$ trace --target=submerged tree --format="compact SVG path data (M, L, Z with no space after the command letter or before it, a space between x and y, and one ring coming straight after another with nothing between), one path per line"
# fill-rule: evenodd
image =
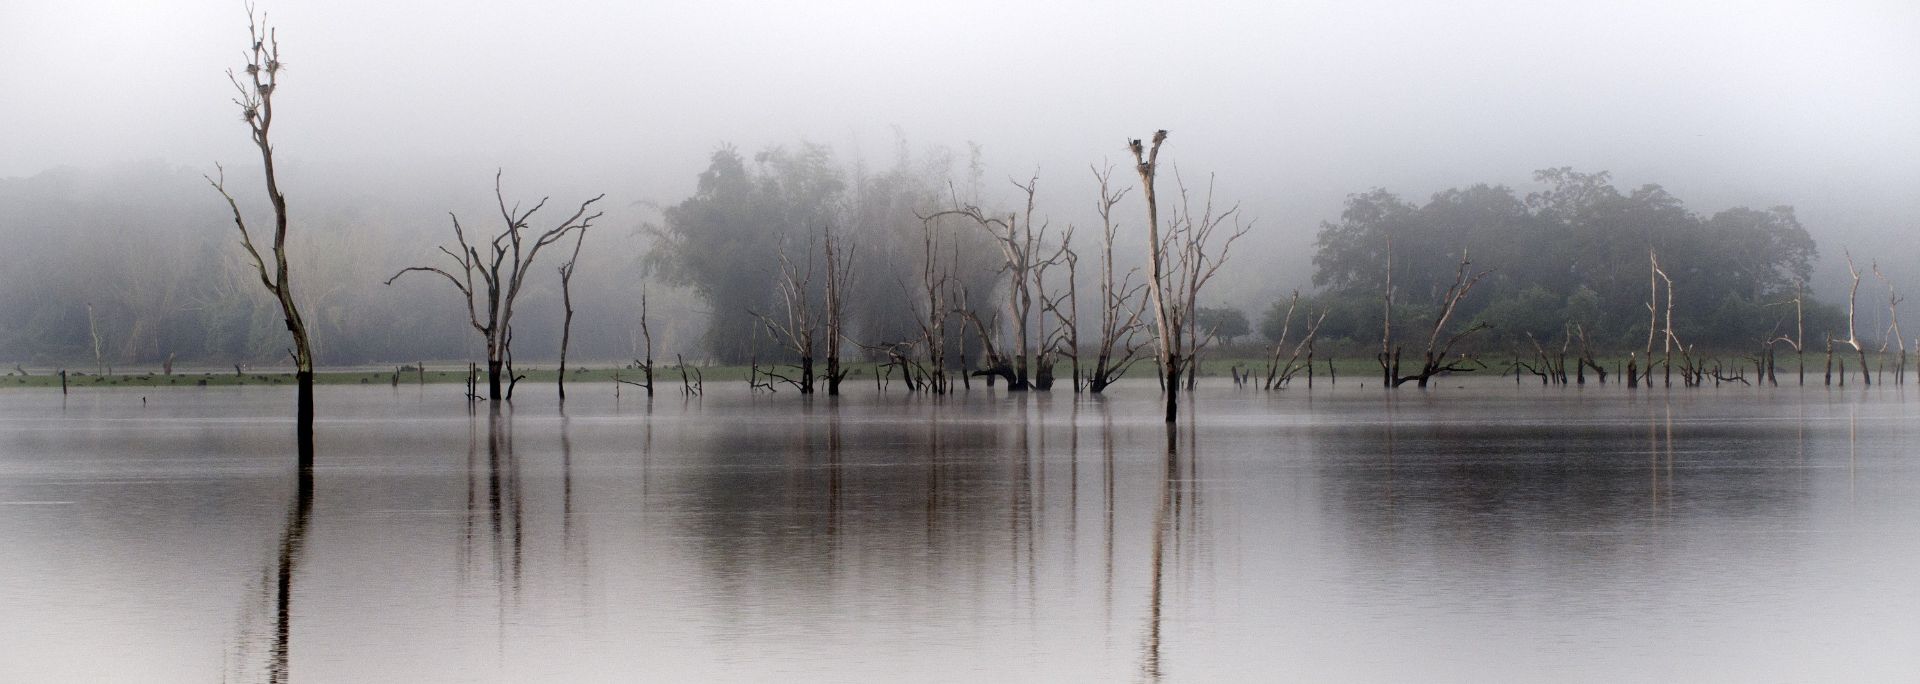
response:
M810 295L815 263L813 244L811 238L803 249L804 266L796 264L784 248L778 256L780 279L777 284L782 306L782 315L776 316L756 311L749 312L761 321L770 335L798 361L793 365L798 377L790 377L754 366L754 372L788 383L802 395L814 393L817 316L813 309Z
M457 251L442 245L439 250L453 259L458 271L429 266L406 267L385 281L389 285L408 272L436 273L447 279L465 297L471 326L483 337L486 345L489 399L496 401L502 398L502 373L511 356L512 317L515 304L534 260L541 249L566 237L574 231L585 231L602 213L586 214L605 194L583 201L574 213L553 227L536 233L529 229L529 219L549 201L544 197L532 207L522 212L518 203L509 208L501 188L501 172L496 172L496 198L504 226L500 233L487 242L469 242L457 215L450 214L456 238Z
M1038 255L1047 227L1044 223L1036 228L1033 221L1037 182L1037 176L1024 184L1013 184L1025 194L1025 213L988 214L978 207L970 204L932 214L929 219L952 215L967 217L988 233L998 246L1003 259L1002 269L1007 279L1007 313L1012 325L1010 342L1013 346L1010 359L998 353L989 353L987 368L977 374L998 376L1006 380L1008 391L1024 391L1034 388L1031 359L1034 355L1032 323L1036 284L1039 277L1041 262ZM988 338L991 329L973 310L964 314L975 323L985 349L998 351Z
M1199 347L1203 345L1194 316L1200 291L1226 261L1233 243L1250 229L1236 222L1234 228L1216 248L1212 242L1226 221L1237 214L1237 206L1215 213L1210 189L1200 218L1193 217L1184 186L1181 190L1180 213L1167 223L1167 232L1162 235L1155 189L1160 148L1168 134L1161 129L1152 136L1150 150L1137 138L1128 142L1141 179L1147 211L1149 259L1146 288L1155 323L1157 357L1164 386L1166 403L1165 420L1170 424L1177 421L1179 390Z
M1448 334L1448 324L1455 317L1460 303L1490 271L1469 272L1470 261L1464 250L1460 257L1453 282L1440 296L1438 310L1435 315L1423 356L1422 366L1417 372L1407 375L1400 375L1400 348L1392 343L1390 325L1383 324L1383 337L1380 361L1387 378L1389 389L1413 380L1421 388L1427 387L1432 378L1442 373L1470 372L1477 361L1467 357L1455 357L1452 352L1461 340L1487 327L1484 322L1474 322L1458 332ZM1392 306L1392 286L1389 282L1387 300L1388 322Z
M269 136L274 114L272 100L277 87L277 78L283 66L278 55L277 32L249 13L250 45L244 80L230 70L227 75L239 94L235 99L262 159L266 193L274 212L274 235L271 249L274 265L271 273L254 240L237 202L224 186L224 169L214 178L207 179L227 202L241 237L241 243L264 287L278 302L293 343L290 353L296 369L297 400L296 409L296 434L299 466L302 471L310 470L313 464L313 355L306 326L292 291L286 249L288 230L288 213L286 200L277 183L272 146Z
M564 312L556 386L558 397L562 402L566 399L565 382L567 354L571 335L571 323L575 313L572 302L571 291L571 283L587 230L583 228L577 232L575 248L567 261L558 268L560 278L562 298Z
M1138 356L1140 345L1135 342L1136 334L1142 326L1141 317L1145 312L1144 299L1138 296L1145 285L1133 280L1134 270L1127 271L1116 280L1113 247L1119 230L1111 211L1128 193L1128 188L1110 188L1111 167L1104 169L1094 168L1093 173L1099 185L1101 198L1095 207L1102 218L1100 294L1100 325L1093 366L1086 373L1088 391L1098 394L1122 377Z

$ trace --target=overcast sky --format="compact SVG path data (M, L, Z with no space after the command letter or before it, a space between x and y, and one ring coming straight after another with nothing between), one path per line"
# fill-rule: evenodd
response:
M307 172L354 178L401 193L411 178L470 176L483 190L496 166L554 196L607 192L613 200L677 201L720 142L750 150L807 139L886 162L896 127L915 145L983 145L993 179L1035 171L1072 212L1091 206L1085 164L1122 158L1124 139L1170 128L1168 154L1190 175L1218 172L1222 191L1260 218L1266 246L1297 246L1319 221L1337 216L1344 195L1380 185L1418 199L1437 189L1484 180L1524 186L1532 169L1565 165L1613 172L1622 184L1660 182L1703 213L1738 204L1793 204L1832 257L1839 242L1884 245L1911 263L1920 255L1908 239L1920 225L1920 2L1364 2L438 2L274 0L260 3L278 29L286 63L274 134L281 155ZM223 70L241 63L247 19L240 1L0 1L0 177L31 175L52 167L153 159L193 166L248 164L249 148Z

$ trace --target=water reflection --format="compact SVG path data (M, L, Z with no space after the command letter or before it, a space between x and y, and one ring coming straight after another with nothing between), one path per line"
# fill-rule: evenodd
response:
M239 654L233 663L239 669L232 673L238 681L262 680L280 684L288 680L292 629L294 581L306 547L307 528L312 514L313 492L313 474L311 470L299 469L294 492L269 564L260 571L260 591L258 602L248 611L270 613L273 624L264 634L247 626L250 621L243 617L237 641ZM255 651L260 641L266 641L265 661L259 674L252 671L250 652Z
M230 424L185 431L158 423L111 423L85 438L0 426L0 499L44 485L16 473L57 472L67 490L16 499L76 502L73 508L0 507L0 542L33 552L0 559L1 593L51 634L126 649L125 632L178 634L167 653L192 652L195 619L153 598L140 610L101 613L42 588L64 580L17 559L58 555L58 531L73 528L118 562L89 564L88 586L148 588L169 576L146 537L195 551L177 568L221 588L214 606L243 606L237 640L229 611L212 624L236 650L180 679L286 680L405 681L759 680L850 681L1365 679L1620 678L1657 669L1684 677L1724 663L1765 662L1799 675L1773 652L1822 663L1766 617L1785 611L1837 635L1855 662L1888 664L1868 650L1920 635L1901 593L1920 556L1903 523L1920 514L1920 476L1899 454L1917 439L1906 405L1824 395L1774 405L1697 395L1536 395L1528 388L1503 404L1322 391L1308 400L1208 402L1169 432L1151 402L1123 395L790 400L721 395L638 410L582 394L559 406L476 411L388 393L361 397L367 416L329 431L319 476L329 505L315 510L312 486L210 472L201 457ZM232 490L245 505L221 507L151 474L172 453L184 464L171 475ZM23 463L17 453L108 451L133 438L150 449L111 467L71 456ZM49 604L126 632L61 628ZM272 540L270 548L238 550L232 539Z

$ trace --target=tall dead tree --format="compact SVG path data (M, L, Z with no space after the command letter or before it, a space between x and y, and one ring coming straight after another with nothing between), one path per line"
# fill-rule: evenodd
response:
M219 176L206 178L227 202L241 237L241 243L264 287L279 304L294 347L289 351L296 369L296 435L299 466L302 472L310 471L313 463L314 366L312 350L307 329L292 291L287 258L288 212L286 200L278 185L270 134L274 115L273 100L277 87L277 78L283 67L278 55L277 31L255 16L249 7L249 48L246 53L245 79L230 69L227 74L238 94L234 99L261 155L266 193L274 213L271 272L252 238L252 234L237 202L224 186L224 169L217 166Z
M1053 253L1039 262L1035 271L1034 285L1040 299L1043 317L1050 317L1054 324L1052 330L1042 332L1043 337L1040 352L1040 368L1036 386L1040 390L1050 389L1054 376L1052 369L1055 357L1065 357L1069 362L1075 393L1083 391L1080 367L1078 317L1077 278L1078 253L1072 247L1074 228L1070 224L1062 235L1059 244ZM1064 292L1050 291L1047 284L1048 269L1063 266L1066 271Z
M926 216L922 221L922 258L919 287L924 303L924 311L915 310L916 322L921 334L922 357L925 363L919 388L934 394L947 394L951 388L946 375L946 323L951 315L949 301L951 293L951 259L943 263L940 259L940 241L935 228L938 219Z
M804 267L796 264L784 248L779 255L780 278L778 282L778 289L783 307L783 316L777 317L758 312L750 312L763 323L771 336L795 356L798 362L794 365L798 378L764 369L757 372L787 383L803 394L813 394L815 380L814 365L818 323L810 301L810 296L814 267L813 243L811 237L805 251Z
M564 402L566 398L565 382L566 378L566 362L570 339L571 322L575 312L572 304L570 284L584 240L586 229L577 231L575 248L567 261L558 268L560 279L564 312L563 332L561 340L556 384L559 400Z
M655 364L653 354L653 346L649 324L648 296L647 289L643 286L640 303L640 316L639 323L643 344L643 357L635 360L635 365L643 374L643 383L629 383L636 384L643 387L648 398L652 398L654 394L654 378Z
M1427 387L1431 378L1442 373L1471 372L1478 363L1470 357L1455 357L1452 351L1454 346L1463 339L1487 327L1486 323L1476 321L1457 333L1446 334L1447 326L1455 313L1459 304L1479 281L1491 272L1487 270L1469 273L1470 260L1463 249L1454 281L1441 296L1439 312L1436 314L1423 357L1423 364L1419 371L1410 375L1394 375L1389 386L1394 387L1414 380L1419 388ZM1400 349L1395 348L1392 353L1391 368L1398 371ZM1389 311L1391 298L1391 286L1389 286Z
M1837 342L1847 345L1857 352L1863 383L1867 385L1872 385L1871 373L1864 356L1864 346L1858 338L1855 328L1857 292L1861 279L1860 274L1851 258L1850 252L1844 252L1852 281L1850 286L1847 313L1847 337L1843 339L1830 339L1830 342ZM1844 384L1844 369L1842 375L1842 384Z
M1673 328L1673 311L1675 294L1673 288L1673 282L1660 266L1654 251L1650 249L1649 254L1652 277L1657 278L1666 285L1665 326L1663 337L1663 350L1665 355L1663 362L1663 386L1670 386L1672 368L1672 355L1675 347L1680 346ZM1651 351L1649 347L1649 382L1651 371ZM1650 295L1649 309L1653 309L1653 300Z
M1162 235L1155 184L1158 168L1157 156L1168 132L1160 129L1152 136L1150 149L1139 138L1128 141L1141 180L1147 211L1148 254L1147 295L1154 315L1157 357L1166 396L1165 422L1171 424L1177 421L1179 390L1194 357L1191 345L1198 347L1199 339L1193 318L1200 291L1226 261L1232 244L1251 228L1235 222L1233 230L1216 247L1214 239L1228 218L1237 215L1237 205L1219 213L1214 212L1211 187L1200 219L1194 219L1184 186L1181 191L1180 213L1167 223L1167 231Z
M853 272L853 263L854 250L842 251L835 237L833 228L831 222L824 227L824 254L826 263L825 306L827 315L825 337L827 358L826 375L829 396L838 396L840 384L847 372L841 368L839 353L843 341L845 297Z
M577 231L585 231L602 213L587 213L605 194L583 201L574 213L550 229L532 232L529 221L549 200L544 197L531 208L522 211L517 203L510 208L505 201L501 185L501 172L497 172L495 187L498 207L504 226L500 233L486 242L470 242L457 216L450 213L458 250L442 246L438 249L453 260L455 269L427 266L415 266L402 269L384 282L389 285L408 272L434 273L442 276L465 297L471 326L483 337L486 346L489 400L501 400L503 374L511 355L511 327L515 304L539 251Z
M1383 293L1383 330L1381 351L1376 356L1383 373L1382 388L1390 388L1395 386L1395 379L1398 373L1398 352L1392 341L1392 329L1391 322L1395 289L1393 283L1393 238L1389 234L1386 239L1386 249L1385 253L1386 267L1385 271L1386 277Z
M1093 367L1086 374L1088 390L1097 394L1121 378L1138 357L1139 347L1135 340L1136 334L1142 326L1141 318L1145 312L1144 299L1138 297L1145 285L1132 280L1137 270L1129 269L1116 282L1115 275L1114 245L1119 227L1113 217L1113 208L1128 194L1129 188L1111 189L1110 182L1112 168L1092 168L1100 189L1100 198L1096 208L1102 220L1100 294L1101 320Z
M1239 206L1235 204L1222 210L1215 209L1214 180L1210 175L1200 216L1194 217L1187 185L1180 179L1177 166L1175 172L1180 202L1179 212L1168 220L1168 234L1175 257L1173 267L1181 300L1179 304L1187 333L1187 390L1196 388L1199 369L1199 353L1216 339L1213 328L1200 326L1197 317L1199 309L1198 296L1206 281L1210 280L1224 263L1232 244L1249 231L1252 225L1238 221ZM1208 247L1220 228L1231 222L1232 229L1220 246L1217 256L1208 252Z
M1886 286L1888 293L1889 323L1883 334L1883 343L1878 353L1885 354L1890 343L1899 349L1899 357L1895 367L1894 384L1903 383L1906 360L1906 347L1903 335L1898 323L1897 306L1904 300L1896 292L1891 281L1882 274L1875 261L1870 263L1871 272Z

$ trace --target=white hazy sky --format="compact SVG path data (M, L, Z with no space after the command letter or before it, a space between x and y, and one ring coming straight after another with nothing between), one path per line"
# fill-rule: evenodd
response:
M994 178L1038 171L1066 215L1090 205L1085 164L1123 157L1122 141L1164 127L1174 132L1167 151L1191 175L1217 171L1222 190L1260 218L1268 247L1299 249L1318 221L1337 216L1344 195L1380 185L1412 197L1480 180L1525 186L1533 169L1565 165L1613 172L1622 184L1661 182L1701 212L1738 204L1793 204L1832 256L1840 241L1919 253L1905 237L1920 227L1920 1L1404 2L546 2L262 1L279 32L286 63L275 135L282 156L303 168L403 192L411 178L469 175L482 190L496 167L556 195L608 192L611 200L678 200L719 142L749 150L806 139L885 162L896 126L914 145L982 143ZM240 63L246 20L241 1L0 1L0 177L30 175L52 167L154 159L195 166L251 159L223 71Z

